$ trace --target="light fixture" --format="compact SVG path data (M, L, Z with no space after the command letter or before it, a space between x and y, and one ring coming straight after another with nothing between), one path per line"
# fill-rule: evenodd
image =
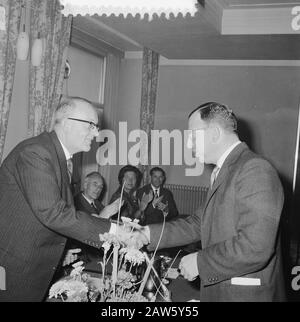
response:
M172 15L176 16L180 13L184 16L187 14L194 15L198 10L196 6L197 3L203 6L204 0L162 0L109 0L111 1L103 0L59 0L63 6L62 13L66 16L71 15L75 16L79 14L83 16L87 14L91 16L95 14L109 16L113 14L117 16L122 14L125 17L130 14L134 16L138 14L143 18L145 15L149 15L149 20L153 19L154 14L160 16L163 14L168 18Z
M25 27L26 19L26 9L24 5L24 3L21 7L21 19L23 15L22 13L25 8L25 14L23 24L23 31L19 33L17 40L17 59L22 60L27 60L29 49L29 37Z
M41 38L40 37L40 32L38 32L38 37L34 40L33 45L31 51L31 61L33 66L38 67L41 63L41 62L43 55L43 42Z

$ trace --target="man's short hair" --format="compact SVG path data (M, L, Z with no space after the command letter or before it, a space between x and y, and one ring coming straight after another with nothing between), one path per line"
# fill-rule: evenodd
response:
M189 114L188 118L189 118L195 113L199 113L202 120L207 122L214 121L221 125L224 129L229 131L232 132L236 132L237 130L237 119L232 110L225 105L219 103L213 102L208 102L201 105L195 109Z
M85 179L94 178L100 178L103 182L104 184L104 179L102 175L98 172L96 171L95 171L88 173L85 177Z
M152 176L154 172L158 171L162 173L164 177L165 178L166 178L166 174L164 170L162 168L158 167L155 167L151 169L150 172L150 176Z
M67 117L76 106L76 102L84 102L89 104L92 105L92 103L88 100L84 98L72 96L70 97L64 97L59 104L55 112L54 118L55 124L59 123L62 119Z

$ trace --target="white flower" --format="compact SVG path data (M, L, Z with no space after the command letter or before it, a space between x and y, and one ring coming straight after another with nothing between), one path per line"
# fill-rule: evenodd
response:
M71 271L70 276L74 278L75 277L81 276L82 273L84 269L83 265L82 267L83 262L82 261L77 263L76 263L72 265L75 268Z
M102 248L103 247L105 252L108 252L111 247L111 244L107 241L106 241L102 244Z
M49 294L49 298L55 297L56 298L60 295L66 294L65 295L69 298L80 298L84 300L85 299L88 292L88 289L87 285L83 282L71 279L67 280L64 280L56 282L50 289Z
M123 223L131 223L132 219L131 221L131 218L122 216L121 219Z
M52 285L52 286L49 291L49 298L53 298L53 297L57 298L57 296L63 294L65 291L67 287L66 285L67 281L63 280L61 280Z
M142 263L145 259L145 257L143 253L136 249L132 248L127 248L127 250L125 256L125 260L128 261L134 265L138 264L138 265Z

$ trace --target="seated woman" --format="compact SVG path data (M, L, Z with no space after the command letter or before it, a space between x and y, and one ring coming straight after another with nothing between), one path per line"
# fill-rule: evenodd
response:
M120 217L128 217L132 219L140 219L144 211L148 204L153 198L153 193L144 194L139 202L136 196L136 190L140 185L142 177L142 174L139 169L131 165L127 165L120 169L118 176L119 187L115 193L111 196L110 204L119 198L120 198L123 185L124 183L123 198L122 197L123 203L121 210ZM116 220L118 217L118 212L110 219Z

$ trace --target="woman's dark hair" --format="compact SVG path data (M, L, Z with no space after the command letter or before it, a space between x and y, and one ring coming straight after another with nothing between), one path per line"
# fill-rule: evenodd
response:
M118 180L121 187L122 186L122 182L126 172L134 172L136 175L136 188L139 187L142 179L142 174L140 170L136 167L131 165L127 165L120 169L118 176Z

